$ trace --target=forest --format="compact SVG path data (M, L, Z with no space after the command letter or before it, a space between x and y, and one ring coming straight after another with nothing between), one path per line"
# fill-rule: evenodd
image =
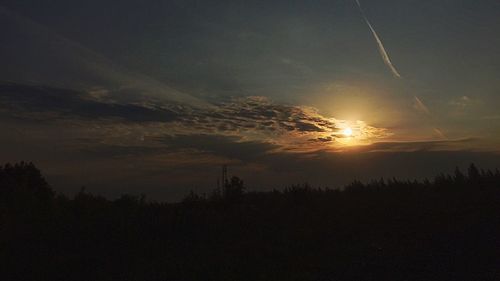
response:
M500 280L500 171L481 170L472 164L463 172L457 168L452 175L440 174L432 179L416 180L380 179L367 183L356 181L340 189L317 188L304 184L263 192L248 191L243 180L234 176L221 184L220 188L208 194L189 193L182 202L174 203L157 202L143 196L123 195L115 201L91 194L83 189L72 198L54 191L34 164L23 162L0 166L0 280L136 280L140 281L161 280L362 280Z

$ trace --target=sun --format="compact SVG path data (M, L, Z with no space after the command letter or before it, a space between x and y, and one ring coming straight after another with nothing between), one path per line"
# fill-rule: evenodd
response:
M346 127L348 128L345 128L342 132L343 135L347 137L351 137L353 134L353 132L351 128L350 127Z

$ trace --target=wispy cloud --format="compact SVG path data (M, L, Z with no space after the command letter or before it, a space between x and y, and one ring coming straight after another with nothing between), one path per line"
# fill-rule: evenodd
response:
M456 98L450 101L450 105L455 107L461 110L464 110L468 105L472 103L472 101L469 97L464 95L458 98Z
M36 60L48 59L52 61L28 61L24 68L29 69L41 64L51 63L53 68L50 74L37 72L37 77L43 77L41 83L59 85L72 86L71 84L90 86L100 85L106 87L111 87L122 92L133 92L137 95L143 95L153 99L161 99L201 107L208 107L209 103L173 88L166 84L147 75L121 67L105 56L73 40L66 38L48 27L0 5L0 14L9 24L9 28L15 27L17 38L12 39L18 41L17 37L27 37L30 39L30 44L38 48L27 48L26 52L30 53L25 55ZM65 78L66 72L75 73L77 77ZM21 57L17 62L21 64ZM9 55L8 52L1 55Z
M26 85L11 83L0 83L0 110L4 111L8 110L10 114L14 114L22 118L44 119L43 116L65 119L70 118L95 119L106 118L116 118L129 121L138 122L168 122L177 118L175 107L167 108L167 106L157 107L147 107L142 104L109 102L100 101L85 93L66 89L34 85Z
M417 141L398 141L378 142L365 146L358 147L352 148L353 151L364 152L406 152L429 151L459 151L466 150L467 147L480 141L480 139L474 138L464 138L460 139L431 140Z

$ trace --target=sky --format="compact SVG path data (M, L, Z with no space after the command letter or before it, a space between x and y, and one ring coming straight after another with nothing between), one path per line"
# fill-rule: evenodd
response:
M83 186L94 193L114 198L122 193L145 194L152 199L172 201L179 200L191 190L207 192L215 187L222 165L228 165L230 174L241 176L250 190L268 190L306 182L316 186L337 188L356 179L365 180L382 177L417 178L429 177L474 162L484 168L500 167L500 3L495 0L380 0L280 1L102 0L72 1L0 0L0 25L2 29L0 47L0 162L32 161L39 166L57 191L72 195Z

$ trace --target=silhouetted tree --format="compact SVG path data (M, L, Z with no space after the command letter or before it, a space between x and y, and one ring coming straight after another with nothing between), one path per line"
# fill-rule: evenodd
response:
M466 178L466 176L462 173L458 167L456 167L454 173L454 181L458 184L463 184L465 182Z
M244 182L238 177L234 176L225 184L224 188L224 192L223 194L224 198L231 201L239 199L243 194L245 190Z
M479 182L481 175L479 172L478 168L473 164L471 164L468 169L468 177L471 182L475 183Z
M54 195L54 193L44 178L41 174L40 170L36 168L34 164L30 162L21 162L13 165L11 164L7 164L0 168L0 200L33 201L33 200L44 201L52 199Z
M191 190L189 194L182 200L183 203L190 204L197 203L205 201L206 198L205 197L200 195L196 193L192 190Z

